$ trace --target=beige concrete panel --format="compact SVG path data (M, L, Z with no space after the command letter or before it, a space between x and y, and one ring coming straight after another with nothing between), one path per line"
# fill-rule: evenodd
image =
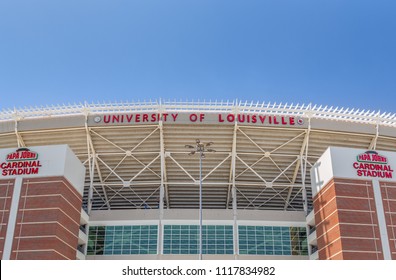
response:
M109 210L91 211L90 224L95 225L106 225L110 223L113 224L126 224L129 222L145 224L156 224L159 219L159 210L157 209L145 210L140 209L136 210L119 210L107 211ZM303 211L297 211L293 212L289 211L270 211L240 210L237 212L238 220L242 224L247 223L251 225L255 224L259 225L266 224L283 225L293 226L291 225L300 226L305 225L305 215ZM188 209L164 209L164 222L169 222L173 223L178 222L193 224L198 222L199 215L198 210ZM233 210L203 210L203 219L205 224L208 224L222 222L233 222Z
M311 128L314 129L325 130L329 130L339 132L358 133L371 134L375 135L376 133L376 128L375 124L370 125L368 124L355 123L351 126L351 122L341 121L334 121L322 119L311 119Z
M0 121L0 133L2 133L13 132L15 129L15 122L13 121Z
M383 136L396 137L396 129L393 127L384 126L380 126L379 129L379 135Z
M106 210L99 210L91 212L89 220L90 224L101 225L108 224L108 221L111 221L115 223L126 224L131 221L140 221L148 223L157 223L159 216L159 210L155 209L147 210L143 210L139 209L137 210L114 210L110 211Z
M18 130L21 131L37 130L52 129L68 128L75 127L84 127L85 123L85 116L81 115L73 116L51 117L36 119L29 119L21 120L18 124Z

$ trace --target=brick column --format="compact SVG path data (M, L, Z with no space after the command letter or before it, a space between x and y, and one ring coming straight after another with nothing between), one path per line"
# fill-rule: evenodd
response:
M0 180L0 259L2 259L3 253L4 251L5 239L7 231L11 203L14 187L15 180L14 179L11 179L7 180Z
M392 259L396 261L396 183L385 182L380 183L381 189L381 193L383 200L383 204L388 235L391 254Z
M10 259L45 259L49 260L54 259L76 259L76 250L78 243L79 224L81 213L82 197L72 185L63 177L46 177L44 178L24 179L22 185L19 203L11 255Z
M332 178L317 194L314 199L314 206L318 247L319 259L338 260L345 259L349 260L358 259L375 260L384 259L381 243L381 238L377 216L377 212L372 183L373 182L365 180L337 179Z

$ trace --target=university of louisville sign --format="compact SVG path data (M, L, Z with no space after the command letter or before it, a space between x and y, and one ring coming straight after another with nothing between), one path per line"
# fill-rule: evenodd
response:
M40 169L42 166L39 160L39 154L27 148L20 148L15 151L7 154L5 159L0 165L1 172L1 176L20 175L25 175L38 174Z
M291 127L300 126L304 126L304 119L299 116L267 114L259 114L251 113L247 114L217 113L205 113L201 112L193 113L178 112L170 113L162 112L164 113L138 113L116 114L111 114L91 116L89 119L89 125L110 125L145 124L149 124L158 123L160 120L166 123L183 124L228 124L230 125L235 123L262 126L286 126Z

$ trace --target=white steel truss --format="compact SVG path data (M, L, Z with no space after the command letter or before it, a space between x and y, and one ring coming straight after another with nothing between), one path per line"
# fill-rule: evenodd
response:
M380 149L396 151L396 133L381 134L382 131L393 131L396 127L396 114L310 105L302 105L231 101L172 101L156 100L152 101L103 104L83 104L7 110L0 112L0 122L8 125L13 130L0 132L0 148L58 144L68 144L86 166L87 172L84 197L84 206L89 212L97 210L132 209L198 208L199 165L196 157L189 157L184 145L194 143L196 139L206 142L213 142L216 153L210 154L203 161L202 177L203 191L203 207L209 209L233 209L235 222L237 209L298 211L310 211L311 198L309 169L329 145L344 146L366 149ZM300 128L262 126L258 127L236 122L232 125L208 124L204 125L174 124L161 121L153 124L125 125L94 125L87 120L94 115L143 113L154 112L160 114L164 112L196 112L238 114L258 114L296 116L306 118L307 125ZM61 118L84 116L85 122L81 124L56 128L56 124L49 128L39 122L54 119L54 123ZM323 127L310 127L313 120L327 124ZM337 124L347 125L352 128L337 130ZM31 130L23 125L27 121L35 124ZM360 130L354 131L353 126L359 126Z

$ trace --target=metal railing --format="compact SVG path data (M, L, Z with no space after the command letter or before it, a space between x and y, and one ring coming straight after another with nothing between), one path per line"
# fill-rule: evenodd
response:
M309 227L309 235L316 231L316 227Z
M85 234L87 234L87 232L86 225L80 225L79 229Z
M85 249L84 245L78 245L77 248L77 250L83 254L85 254L84 249Z
M85 103L61 105L12 109L6 109L0 112L0 121L14 120L49 117L111 113L146 112L150 111L157 112L169 112L173 111L184 112L192 112L196 111L209 112L242 113L256 113L282 115L292 115L310 118L334 120L365 123L377 124L396 127L396 113L391 113L376 111L335 107L307 104L292 104L257 102L243 102L238 100L226 101L176 101L157 99L159 100L149 101L102 103Z

